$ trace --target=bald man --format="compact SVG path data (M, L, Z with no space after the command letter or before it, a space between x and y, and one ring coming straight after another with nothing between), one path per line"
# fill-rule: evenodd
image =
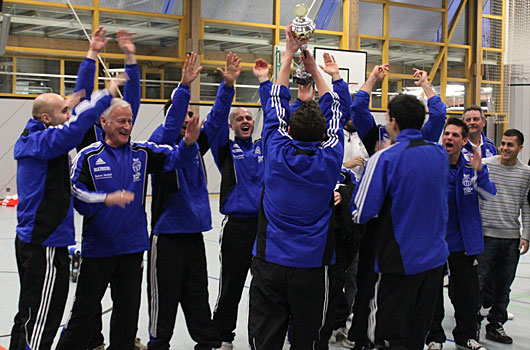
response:
M211 113L205 123L204 128L215 162L221 174L220 203L220 212L225 215L220 236L221 250L220 254L221 266L219 294L215 308L213 319L220 332L222 343L221 349L230 350L234 339L239 304L246 279L252 259L252 252L257 230L257 220L263 182L263 174L264 168L261 139L256 141L251 140L254 127L254 121L252 113L246 108L237 108L230 113L228 121L219 114ZM229 53L224 71L222 70L224 80L223 87L232 89L233 84L240 74L241 70L238 57ZM233 130L235 138L229 139L230 130Z
M17 188L19 199L17 210L18 223L16 230L15 250L20 282L19 308L14 320L9 350L40 349L50 349L61 321L68 292L69 264L67 246L75 244L72 200L69 173L70 164L68 152L77 145L85 133L110 103L111 95L107 89L93 94L90 101L85 101L76 106L76 116L72 117L70 112L84 93L84 91L66 99L56 94L50 93L39 95L33 102L33 118L29 120L23 132L14 147L14 156L17 161Z

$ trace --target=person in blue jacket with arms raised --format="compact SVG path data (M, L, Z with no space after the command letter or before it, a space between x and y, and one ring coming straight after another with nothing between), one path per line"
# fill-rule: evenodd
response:
M319 106L316 102L306 102L291 117L289 105L290 95L288 87L290 68L294 54L305 42L296 42L289 26L286 30L286 49L276 84L272 86L264 113L263 138L263 150L265 163L263 192L258 220L258 230L251 270L253 276L250 291L249 318L249 342L251 349L282 349L288 325L291 321L292 343L298 349L314 348L319 339L319 332L325 322L329 288L329 266L334 263L333 238L330 234L334 188L341 168L343 148L343 120L338 96L330 90L317 69L314 59L306 49L302 54L306 69L312 74L320 96Z

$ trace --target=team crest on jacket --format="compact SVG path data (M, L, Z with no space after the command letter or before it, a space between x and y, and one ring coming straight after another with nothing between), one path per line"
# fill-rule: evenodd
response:
M255 151L254 149L254 154L258 155L258 163L262 163L263 161L263 156L261 154L261 150L259 146L256 146Z
M244 158L244 154L243 150L241 150L240 146L236 143L234 143L233 147L232 145L232 150L233 158L236 159L242 159Z
M470 176L470 174L464 174L462 181L463 186L464 186L463 190L464 194L469 194L473 191L472 182Z
M140 158L133 158L132 168L134 172L133 175L133 181L135 182L140 181L141 177L141 172L140 174L141 167L141 163L139 159Z
M493 153L488 149L486 149L486 158L492 157L493 155Z

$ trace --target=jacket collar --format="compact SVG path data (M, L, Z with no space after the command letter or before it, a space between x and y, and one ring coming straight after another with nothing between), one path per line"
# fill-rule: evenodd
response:
M45 124L44 123L33 118L29 119L26 125L26 130L27 128L29 132L41 131L46 129L47 128Z
M395 141L398 142L411 140L416 139L423 139L423 134L422 136L421 130L415 129L405 129L400 132L397 136Z

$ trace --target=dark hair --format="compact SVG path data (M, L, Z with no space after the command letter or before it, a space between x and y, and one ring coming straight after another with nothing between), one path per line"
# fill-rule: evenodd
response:
M503 134L503 136L506 136L511 137L516 136L517 138L518 144L519 146L523 145L524 141L524 137L522 133L519 130L515 129L507 129Z
M411 129L421 129L425 119L425 114L426 112L425 107L422 102L412 95L403 94L399 94L392 99L388 104L388 111L391 120L395 118L400 130Z
M469 129L467 125L459 118L455 117L449 117L444 128L444 132L448 125L454 125L461 128L461 134L462 138L467 138L469 134Z
M464 117L467 112L470 111L479 111L481 113L481 117L484 119L485 118L483 109L479 106L477 105L472 105L465 108L462 114L462 117Z
M290 131L289 133L294 140L305 142L322 141L326 128L326 122L318 104L314 101L309 101L300 106L293 114L290 121Z
M167 100L163 108L164 113L164 117L167 113L168 108L169 109L172 104L172 100L171 98Z

